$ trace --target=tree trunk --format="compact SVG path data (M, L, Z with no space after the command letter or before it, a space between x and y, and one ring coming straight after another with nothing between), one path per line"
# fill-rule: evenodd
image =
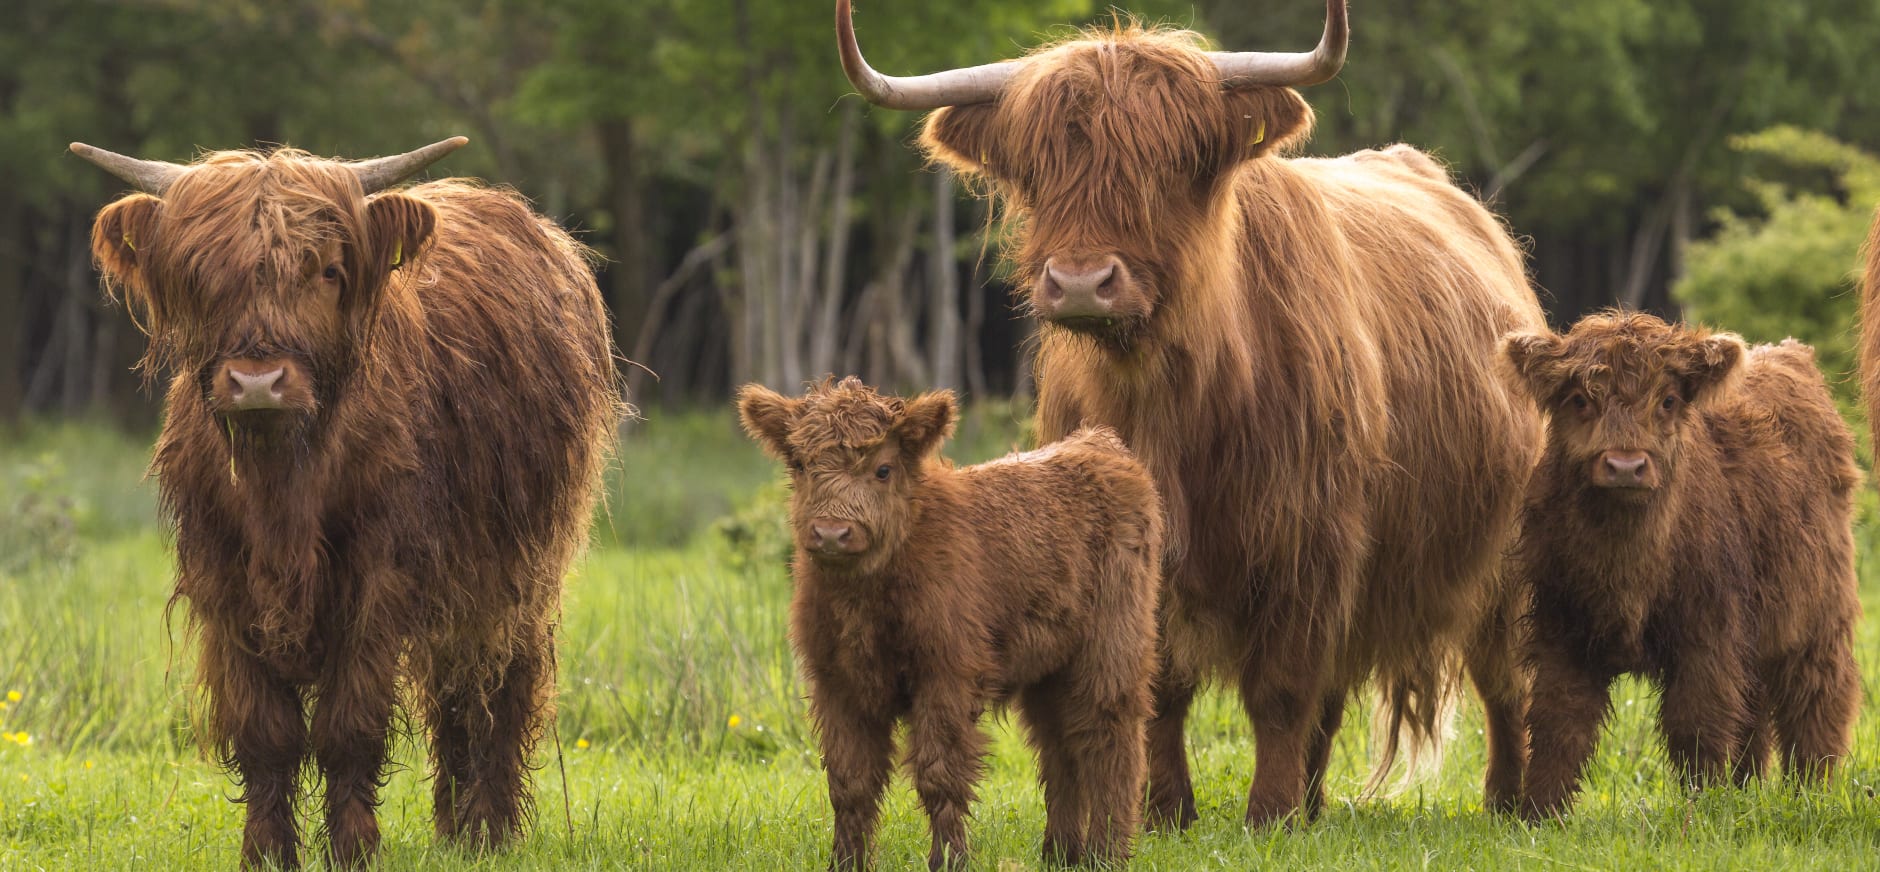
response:
M958 267L954 254L956 235L954 224L955 189L951 170L941 166L934 174L933 195L933 214L934 228L929 265L928 296L928 335L929 371L935 388L958 389L962 387L960 355L962 342L959 303Z

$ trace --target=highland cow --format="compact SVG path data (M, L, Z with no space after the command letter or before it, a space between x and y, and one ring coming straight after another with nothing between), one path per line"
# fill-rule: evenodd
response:
M141 190L109 205L96 217L91 246L105 279L150 336L145 371L173 373L152 468L177 539L176 599L184 600L202 647L199 674L209 705L203 734L241 785L247 816L241 851L244 864L298 865L295 805L301 769L310 752L324 787L324 821L331 860L345 867L371 858L380 840L375 813L402 678L408 682L431 734L438 835L482 846L503 842L519 831L529 810L527 758L549 711L556 669L552 644L562 578L585 542L598 475L620 410L607 318L583 247L513 194L454 180L384 191L464 143L459 137L401 156L348 164L293 150L212 152L189 166L139 160L74 143L73 150Z
M1741 339L1634 313L1605 313L1584 318L1564 337L1545 332L1511 335L1503 345L1509 379L1540 402L1549 420L1545 454L1529 488L1515 564L1530 593L1528 657L1535 671L1530 715L1531 755L1521 812L1534 819L1567 810L1609 707L1609 684L1622 673L1645 675L1662 691L1659 726L1672 760L1693 783L1712 783L1731 772L1739 782L1761 776L1773 741L1791 774L1819 778L1846 752L1861 691L1850 645L1858 613L1851 528L1852 494L1859 481L1852 436L1836 410L1809 347L1793 341L1746 349Z
M1152 471L1169 511L1163 618L1166 653L1149 738L1151 820L1185 826L1196 817L1182 729L1199 681L1219 673L1238 689L1258 743L1245 820L1256 825L1320 810L1330 751L1350 694L1371 677L1378 685L1386 740L1373 779L1389 771L1402 735L1414 758L1436 750L1464 667L1487 706L1487 804L1509 810L1517 799L1525 753L1525 687L1510 630L1518 602L1499 569L1542 434L1537 409L1495 377L1495 345L1503 333L1545 325L1519 251L1501 222L1424 153L1403 145L1328 160L1280 157L1309 134L1313 113L1294 89L1336 76L1346 52L1344 0L1328 0L1325 35L1313 53L1203 52L1196 35L1121 24L1044 47L1020 60L911 78L886 77L869 68L856 45L847 0L837 2L841 59L853 85L869 100L896 109L931 109L921 138L931 160L992 183L1015 220L1010 253L1028 308L1045 323L1036 358L1039 439L1049 441L1088 425L1111 426Z
M1151 478L1112 432L1086 429L1044 448L957 470L936 455L956 416L953 395L935 391L906 401L882 396L853 379L819 384L804 398L790 400L753 384L739 394L746 430L791 469L795 588L790 635L810 688L835 818L832 868L866 866L880 798L889 779L896 721L908 722L906 768L931 821L930 869L964 865L965 824L987 740L976 725L986 707L1014 698L1039 760L1047 813L1043 856L1075 863L1125 859L1137 826L1144 767L1143 744L1155 658L1155 608L1163 533L1160 504Z

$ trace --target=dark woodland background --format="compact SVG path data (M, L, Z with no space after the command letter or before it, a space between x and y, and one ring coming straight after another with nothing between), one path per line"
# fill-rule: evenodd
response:
M465 133L473 142L435 170L517 187L596 248L621 351L645 367L626 370L639 406L714 403L747 379L787 387L824 372L851 372L892 387L952 386L978 398L1025 393L1025 322L998 272L998 224L949 174L923 168L911 141L920 115L873 109L852 95L836 61L831 2L811 0L10 0L0 7L0 420L88 415L142 427L155 419L158 401L133 368L143 343L130 319L104 301L86 253L91 217L122 185L64 150L72 139L148 158L188 160L203 150L286 142L326 156L370 157ZM1792 333L1823 345L1824 366L1845 369L1856 246L1880 189L1880 165L1857 146L1880 138L1880 98L1868 60L1880 56L1880 0L1355 0L1349 65L1337 80L1305 91L1319 115L1310 155L1405 141L1435 151L1526 240L1543 298L1557 323L1611 304L1690 314L1762 339ZM1114 13L1090 0L864 0L855 13L864 49L878 68L900 75L1004 58ZM1324 8L1317 0L1138 0L1129 13L1202 31L1228 49L1305 50L1317 40Z

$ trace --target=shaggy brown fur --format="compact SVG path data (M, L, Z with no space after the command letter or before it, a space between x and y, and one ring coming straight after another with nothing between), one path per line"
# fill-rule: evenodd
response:
M740 412L751 435L791 468L795 587L791 636L810 688L836 818L832 868L866 866L880 797L890 775L896 721L908 722L907 770L931 820L930 867L961 866L965 860L964 826L987 741L976 725L986 705L1015 697L1039 762L1047 809L1044 856L1073 862L1123 860L1136 830L1144 769L1143 746L1154 660L1155 605L1163 531L1160 505L1150 476L1110 430L1088 429L1039 450L957 470L936 454L956 415L952 394L938 391L905 401L881 396L852 379L818 385L803 399L788 399L754 385L740 392Z
M1526 745L1522 725L1525 688L1507 635L1513 602L1497 571L1541 436L1537 411L1494 377L1494 346L1503 333L1544 325L1518 251L1500 222L1426 155L1405 145L1333 159L1282 159L1275 152L1306 137L1311 111L1295 90L1270 86L1224 92L1195 35L1124 26L1039 49L995 103L942 109L928 118L922 139L934 160L996 180L1019 224L1012 256L1020 274L1039 278L1026 299L1049 319L1047 264L1114 263L1111 324L1086 319L1047 324L1037 356L1040 439L1053 440L1087 424L1113 426L1155 475L1171 519L1163 616L1168 660L1158 683L1158 714L1150 725L1151 815L1184 826L1196 816L1181 732L1197 683L1214 671L1236 683L1257 737L1257 769L1246 817L1254 825L1321 808L1323 776L1348 695L1370 676L1379 681L1384 726L1403 728L1416 750L1434 750L1464 661L1488 709L1488 803L1507 809L1517 797ZM1389 769L1397 730L1376 773Z
M244 862L298 863L294 805L301 765L310 750L325 784L325 823L333 859L344 865L372 856L379 839L375 814L400 676L408 675L433 738L437 831L472 842L501 842L519 830L527 811L526 759L549 710L554 674L552 639L562 577L585 541L596 481L619 409L606 315L582 247L513 194L448 180L364 198L354 173L339 163L286 150L214 152L193 165L161 198L132 194L103 209L93 229L94 258L151 336L146 366L175 373L152 467L177 536L177 597L186 600L202 645L200 675L210 704L205 734L244 787ZM236 409L232 373L280 367L284 409Z
M1791 772L1818 778L1847 751L1860 685L1850 647L1858 612L1851 531L1852 491L1859 484L1852 437L1838 414L1808 347L1792 341L1746 350L1740 339L1633 313L1608 313L1585 318L1564 337L1545 332L1513 335L1504 344L1511 379L1540 402L1550 419L1546 452L1528 493L1516 566L1532 589L1528 656L1536 671L1530 719L1532 747L1522 813L1533 818L1566 810L1609 707L1609 682L1624 672L1648 676L1662 691L1660 726L1673 760L1696 782L1716 781L1732 765L1739 782L1761 775L1772 740Z

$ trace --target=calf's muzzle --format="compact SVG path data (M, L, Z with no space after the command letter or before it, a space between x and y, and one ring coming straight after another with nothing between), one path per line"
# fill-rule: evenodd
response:
M868 534L861 526L847 521L825 518L817 518L810 523L809 549L821 556L851 556L862 553L868 546Z
M1610 450L1602 453L1595 464L1593 479L1597 486L1607 488L1649 489L1657 486L1657 475L1655 465L1651 463L1649 456L1644 451Z

